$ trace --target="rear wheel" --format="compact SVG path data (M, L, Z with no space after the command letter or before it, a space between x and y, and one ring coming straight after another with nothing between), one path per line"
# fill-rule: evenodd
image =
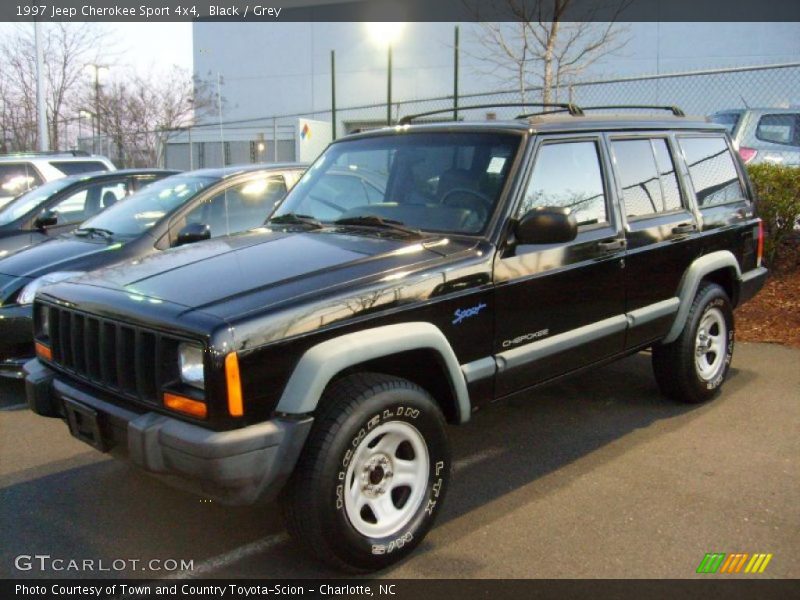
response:
M718 284L704 283L697 292L681 335L673 343L654 346L652 358L655 375L662 393L675 400L690 403L701 403L713 397L721 386L727 375L732 358L734 345L734 320L730 301L724 290Z
M293 476L281 498L288 528L293 537L320 559L338 568L353 571L369 571L383 568L405 557L425 536L441 506L449 479L450 457L443 416L430 395L417 385L400 378L368 373L349 376L331 385L325 393L309 439Z

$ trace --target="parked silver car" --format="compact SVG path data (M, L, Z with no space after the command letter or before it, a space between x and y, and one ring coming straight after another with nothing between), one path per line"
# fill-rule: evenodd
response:
M758 163L762 162L796 166L800 166L800 107L794 108L754 108L722 110L710 116L712 121L726 126L741 156L745 163Z

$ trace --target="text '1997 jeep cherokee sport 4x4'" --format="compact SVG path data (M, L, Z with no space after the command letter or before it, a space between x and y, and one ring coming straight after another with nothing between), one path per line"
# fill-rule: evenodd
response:
M749 182L722 126L677 115L660 118L589 116L574 105L561 105L557 114L528 115L506 122L407 125L349 136L331 144L284 200L264 228L189 246L44 288L35 296L34 321L38 360L26 364L28 402L37 414L65 418L74 436L228 503L251 503L280 495L290 531L314 555L340 568L365 571L384 567L407 555L425 535L442 506L451 466L445 423L465 423L476 407L575 371L652 347L656 378L665 394L684 402L703 402L716 392L727 374L733 350L733 307L757 293L767 273L760 263L762 228L753 211ZM345 186L332 173L353 173Z

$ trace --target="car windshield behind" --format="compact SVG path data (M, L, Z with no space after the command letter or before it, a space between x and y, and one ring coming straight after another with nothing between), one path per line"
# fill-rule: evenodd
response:
M0 225L6 225L24 216L43 203L56 193L75 182L76 178L64 178L46 183L16 198L0 209Z
M306 173L275 212L273 219L282 215L300 215L324 223L370 217L399 222L410 228L438 232L472 234L481 232L487 224L506 181L521 138L513 134L483 133L426 132L400 135L387 135L344 141L332 145ZM361 221L368 227L370 220Z
M219 180L214 177L186 174L169 177L149 185L145 188L81 224L78 231L89 229L105 230L119 236L137 236L151 228L160 220L191 199L204 189Z
M741 117L741 113L735 112L729 112L727 113L718 113L711 116L712 122L723 125L727 130L730 135L733 135Z

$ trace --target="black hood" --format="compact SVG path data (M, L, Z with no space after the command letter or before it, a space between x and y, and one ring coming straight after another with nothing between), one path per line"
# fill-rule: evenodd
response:
M343 284L357 285L359 280L369 279L441 259L443 254L465 249L464 244L454 244L441 238L430 238L425 240L378 237L373 235L353 235L333 229L296 233L260 231L213 240L155 254L140 260L122 263L93 273L80 279L80 283L119 290L207 312L223 318L228 318L255 308L261 308L309 294L318 294L329 288Z
M35 278L52 272L94 269L121 259L120 251L125 245L119 241L107 241L100 238L82 238L69 235L46 241L33 247L23 249L0 260L0 273L17 277Z

